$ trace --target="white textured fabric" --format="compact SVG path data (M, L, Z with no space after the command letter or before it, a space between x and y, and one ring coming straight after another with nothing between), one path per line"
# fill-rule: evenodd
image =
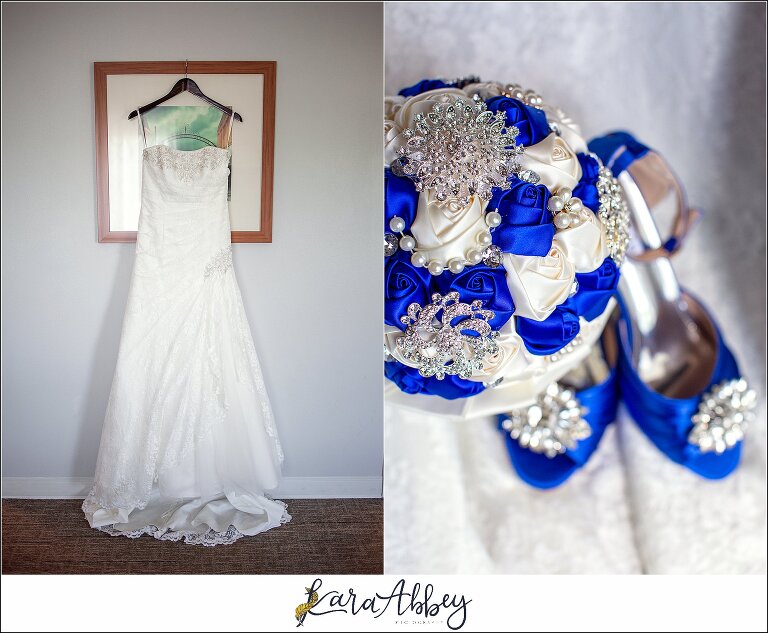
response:
M263 492L278 485L282 455L269 402L232 265L227 200L228 150L212 146L187 152L156 145L143 151L142 202L133 275L123 326L120 348L100 445L94 487L82 506L90 525L111 533L135 537L147 533L159 538L211 545L229 542L279 525L289 519L284 503L267 498Z
M385 407L385 573L405 574L478 573L639 573L641 565L629 526L629 505L625 493L625 480L614 429L609 427L593 459L561 488L543 492L527 486L513 473L500 432L496 429L495 418L478 418L468 421L432 416L391 405Z
M464 423L389 406L386 417L385 564L387 572L635 573L766 573L765 496L765 263L765 5L756 3L412 3L386 5L386 94L390 94L425 77L452 77L478 74L485 80L510 80L537 91L549 102L559 104L580 123L586 138L614 129L628 129L664 154L682 178L692 203L704 209L705 216L674 263L682 284L702 298L722 326L728 342L761 399L756 422L749 430L739 470L722 482L705 481L663 457L622 411L616 428L609 429L588 465L559 489L544 492L531 489L516 478L492 421Z

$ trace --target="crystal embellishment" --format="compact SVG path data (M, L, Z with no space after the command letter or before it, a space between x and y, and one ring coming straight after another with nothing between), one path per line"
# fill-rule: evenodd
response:
M551 383L531 407L512 410L502 422L501 427L523 447L552 459L570 449L575 449L578 442L593 434L590 425L584 418L586 411L581 405L572 390L564 387L558 383Z
M219 275L223 275L228 269L232 267L232 255L231 246L227 246L216 253L205 267L204 276L206 278L210 277L215 274Z
M505 113L492 113L481 99L457 98L451 102L434 104L430 112L416 114L414 127L403 130L406 141L398 150L400 157L392 162L393 173L403 173L414 181L417 192L433 188L439 201L453 196L466 206L472 196L477 195L484 200L491 200L493 188L510 189L509 177L520 170L518 157L524 150L515 140L520 131L514 126L506 127Z
M500 247L494 245L490 245L483 251L483 262L488 266L492 268L498 268L502 263L503 253Z
M598 173L597 186L599 197L599 205L598 216L606 230L606 241L609 255L619 267L623 262L629 240L629 214L620 185L608 167L601 166Z
M397 236L391 233L386 233L384 236L384 254L386 258L393 255L398 251L399 245L398 247L399 241Z
M537 184L540 180L540 176L535 171L528 169L519 172L517 175L519 179L531 184Z
M754 417L754 409L756 402L756 395L743 378L718 383L702 396L697 412L692 416L693 427L688 436L688 442L696 446L703 452L713 452L720 454L733 447L743 439L746 426Z
M456 375L466 379L472 377L473 373L482 369L484 357L498 353L497 332L492 331L488 321L496 315L493 311L482 309L482 301L477 300L469 304L461 302L459 292L450 292L444 296L436 292L432 297L432 302L423 307L416 303L409 304L406 315L400 321L407 326L405 335L397 339L397 345L405 359L415 363L423 377L434 377L441 381L446 375Z

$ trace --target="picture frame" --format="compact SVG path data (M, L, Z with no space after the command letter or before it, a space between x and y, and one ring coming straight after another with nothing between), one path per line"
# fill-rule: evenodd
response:
M98 243L135 243L140 205L141 153L143 141L137 119L127 120L130 112L166 93L178 78L189 76L212 98L236 110L244 118L242 123L235 122L232 138L232 166L230 214L232 243L270 243L272 239L272 221L276 68L276 61L145 61L141 62L94 62L94 80ZM142 116L152 124L152 113L163 108L176 109L163 111L162 121L176 120L188 113L214 117L219 113L190 93L183 93ZM197 130L185 128L182 133L174 134L173 138L185 138L186 143L214 144ZM167 141L163 134L154 134L147 144ZM195 122L203 121L204 116L195 116Z

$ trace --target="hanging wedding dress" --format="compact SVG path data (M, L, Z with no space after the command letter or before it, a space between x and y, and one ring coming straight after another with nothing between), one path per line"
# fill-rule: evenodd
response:
M227 196L229 150L213 146L187 152L158 145L143 150L142 199L134 266L114 379L108 403L93 487L82 507L91 526L113 535L136 537L149 533L156 538L206 545L223 544L273 528L291 519L285 504L264 494L278 484L283 456L232 264Z

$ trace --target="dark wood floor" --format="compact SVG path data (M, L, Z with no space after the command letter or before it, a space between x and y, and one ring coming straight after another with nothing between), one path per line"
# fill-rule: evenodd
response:
M381 499L337 499L333 500L287 500L292 522L254 537L240 539L233 544L213 547L193 546L178 542L160 541L148 536L135 539L111 536L89 527L80 509L81 502L70 500L2 500L2 573L37 574L381 574L383 565L383 505Z

